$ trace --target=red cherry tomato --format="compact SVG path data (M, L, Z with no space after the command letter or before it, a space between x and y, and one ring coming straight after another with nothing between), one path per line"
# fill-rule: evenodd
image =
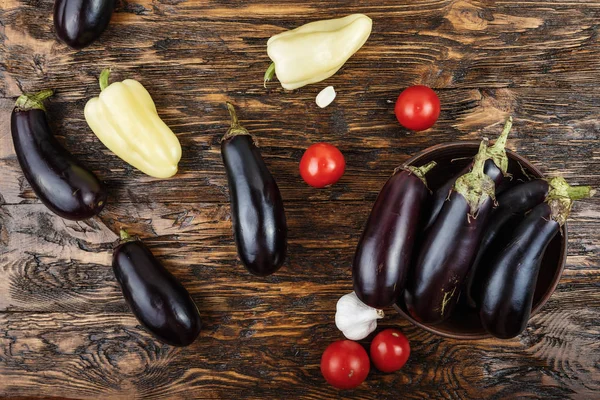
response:
M386 329L377 334L373 340L370 347L370 353L371 359L377 369L383 372L392 372L398 370L404 366L408 359L410 354L410 347L408 339L398 330L394 329Z
M320 368L323 375L327 382L333 386L340 389L349 389L354 388L361 384L366 378L370 369L370 362L366 351L361 345L353 341L347 340L341 340L335 342L328 346L322 356Z
M425 130L431 127L438 119L440 112L440 102L438 97L434 91L427 86L417 85L405 89L398 97L395 107L395 113L398 120L401 125L410 130L419 131Z
M299 165L300 173L305 182L314 187L321 188L336 183L341 177L345 170L345 162L343 154L334 146L327 143L317 143L310 146L303 155Z

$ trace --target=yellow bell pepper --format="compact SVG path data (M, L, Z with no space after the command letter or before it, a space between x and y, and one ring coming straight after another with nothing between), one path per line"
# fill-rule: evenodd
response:
M91 99L87 102L84 111L85 119L94 133L106 147L123 160L146 174L158 178L167 178L176 174L182 150L177 137L158 115L155 105L148 91L137 81L130 79L108 85L109 69L101 71L100 80L101 92L99 96Z
M298 28L281 33L270 38L267 43L267 49L268 55L273 62L265 74L265 85L275 74L284 88L290 90L321 81L335 74L353 54L359 50L367 40L370 35L372 27L372 20L364 14L354 14L342 18L318 21L306 24Z

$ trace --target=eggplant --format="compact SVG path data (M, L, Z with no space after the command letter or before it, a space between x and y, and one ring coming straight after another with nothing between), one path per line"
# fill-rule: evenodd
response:
M483 297L479 315L483 326L487 332L498 338L505 339L512 338L518 335L526 328L531 312L536 283L545 251L548 245L564 224L569 215L573 201L592 196L596 192L588 186L570 187L563 178L552 178L550 189L545 201L533 208L515 230L510 241L486 267L489 273L483 283L482 288Z
M505 123L503 130L498 138L493 145L488 148L489 159L485 161L484 169L484 173L494 181L497 195L507 173L508 165L508 159L505 148L508 135L512 127L512 117L509 117ZM451 191L458 177L468 173L474 163L470 162L457 176L452 178L447 181L433 193L429 214L424 226L424 230L428 229L432 226L439 214L444 204L448 199Z
M96 40L104 31L108 25L115 7L116 0L55 0L54 9L54 24L57 37L62 41L74 49L81 49L87 46Z
M537 278L543 256L547 246L560 229L559 223L553 219L550 206L546 203L541 203L534 208L517 228L510 242L489 266L490 274L483 286L483 299L480 312L480 318L483 326L486 331L496 337L504 339L515 337L525 329L530 316Z
M436 162L431 162L419 168L410 166L395 171L394 175L390 177L378 195L358 244L353 263L353 271L354 291L360 300L371 307L380 309L394 304L404 288L405 281L411 260L411 256L421 220L422 212L426 205L429 195L429 190L426 183L425 174L435 166Z
M541 179L537 179L517 185L501 194L497 199L498 207L493 211L480 244L476 258L471 267L465 289L465 296L469 306L476 309L481 299L481 282L486 271L479 267L483 260L490 258L495 248L502 247L498 243L502 237L501 233L506 229L523 219L526 212L530 210L537 205L543 202L548 194L550 186L547 180Z
M125 231L120 230L121 242L114 250L112 267L125 299L136 318L152 335L162 342L175 346L186 346L192 343L199 335L201 328L201 322L198 309L188 292L174 276L157 260L145 244L137 238L132 238Z
M232 224L239 257L248 271L257 276L267 276L277 271L285 260L287 248L287 225L283 202L278 186L263 160L254 137L243 127L239 124L233 104L227 103L231 119L231 126L221 141L221 152L227 175L231 206Z
M101 181L91 172L79 163L58 141L53 134L48 123L46 111L42 102L53 94L53 90L46 90L35 94L24 94L18 98L11 116L11 129L13 142L18 161L26 179L37 196L51 211L63 218L73 220L82 220L90 218L98 214L104 207L107 197L107 192Z
M517 190L521 185L506 193L508 200L513 200L515 205L522 204L522 209L538 200L545 189L547 194L524 218L510 236L510 239L493 258L486 252L486 257L480 261L478 270L481 271L471 290L475 289L478 283L481 296L480 319L485 330L496 337L504 339L512 338L518 335L525 329L531 313L537 279L546 248L566 221L574 201L592 196L596 192L588 186L570 186L562 177L556 177L547 181L541 180L531 181L528 188Z
M440 323L449 317L457 302L461 287L477 251L485 225L495 202L494 193L495 186L493 180L483 172L485 161L488 157L487 150L487 141L483 139L471 171L457 179L448 201L445 202L434 224L425 235L410 281L405 290L404 300L409 312L416 320L429 324Z

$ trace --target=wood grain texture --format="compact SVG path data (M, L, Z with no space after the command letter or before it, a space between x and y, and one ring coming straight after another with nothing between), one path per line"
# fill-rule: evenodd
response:
M325 384L319 370L320 355L328 344L343 337L334 326L335 302L352 288L350 265L358 239L376 195L395 167L413 154L434 144L497 135L507 114L513 115L515 122L509 147L534 162L546 174L561 174L571 183L600 187L600 44L598 40L600 9L599 1L357 1L299 2L165 0L121 1L108 29L97 43L75 52L55 40L51 18L52 1L0 0L0 339L0 396L56 396L74 398L233 398L482 399L589 399L600 398L600 198L577 202L569 223L569 257L559 287L543 310L532 319L525 333L514 340L458 341L436 337L404 321L390 309L380 326L401 328L412 342L412 356L402 372L384 375L373 369L364 385L352 391L338 391ZM218 141L227 128L226 99L237 105L242 123L258 136L264 157L282 190L289 226L289 258L277 274L263 279L250 276L238 262L232 236L227 187ZM58 90L47 106L59 141L108 183L110 202L99 217L85 222L70 222L53 215L38 201L20 171L10 137L10 112L17 94L47 88ZM113 67L113 79L138 78L154 97L160 115L179 137L184 151L179 174L168 180L155 180L126 165L104 148L85 124L82 107L89 98L98 94L97 76L102 68ZM159 343L144 331L128 310L110 268L111 250L120 226L141 237L188 289L201 310L204 328L198 341L181 350ZM355 13L364 12L375 20L372 36L363 48L328 82L286 93L275 81L264 90L261 77L269 63L264 44L271 35L313 20ZM411 133L398 126L392 106L402 88L419 83L435 87L443 104L439 122L427 132ZM336 144L346 156L347 172L337 185L320 191L303 184L296 167L305 147L320 140ZM339 96L326 110L317 108L313 98L327 83L335 86Z

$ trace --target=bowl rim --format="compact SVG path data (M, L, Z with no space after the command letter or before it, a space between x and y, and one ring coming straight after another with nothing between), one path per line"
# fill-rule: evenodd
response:
M540 301L532 310L530 318L534 316L547 302L556 289L562 276L566 264L568 249L568 237L567 222L561 227L562 244L560 252L559 266L548 288L545 292ZM485 339L494 338L490 333L457 333L439 329L435 326L426 325L416 320L406 313L396 304L392 306L399 314L413 324L434 334L444 337L454 339ZM412 156L402 164L408 166L433 153L450 148L461 147L459 148L472 147L476 150L480 144L480 141L463 141L459 142L455 142L436 144L425 149ZM508 157L514 159L538 178L545 178L544 174L528 160L514 151L507 148L506 150Z

